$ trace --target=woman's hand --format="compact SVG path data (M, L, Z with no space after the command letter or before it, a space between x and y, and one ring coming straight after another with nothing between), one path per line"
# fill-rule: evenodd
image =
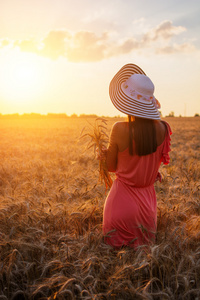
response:
M108 149L103 146L101 149L98 147L96 147L96 156L97 160L105 161L106 159Z
M160 172L159 173L158 171L157 176L155 180L155 183L157 181L161 182L162 180L162 176Z

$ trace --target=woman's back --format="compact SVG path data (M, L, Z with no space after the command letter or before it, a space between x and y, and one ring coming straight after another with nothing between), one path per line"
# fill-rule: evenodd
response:
M115 129L116 135L116 142L118 146L118 150L121 152L128 148L129 144L129 129L128 122L116 122L114 126L116 127L116 131ZM161 145L165 138L166 128L166 127L162 121L154 121L154 123L156 131L156 137L157 145ZM134 126L132 129L133 136L134 138Z
M162 158L165 147L165 140L157 147L156 151L150 154L141 156L135 155L137 154L131 155L129 154L129 150L127 147L124 151L118 152L118 159L117 168L115 172L117 178L121 181L131 186L138 187L147 187L154 184ZM133 140L133 152L135 152L135 143Z
M129 147L129 127L128 122L116 122L113 127L110 138L110 141L108 149L106 162L109 171L116 171L118 162L117 163L118 158L117 160L118 153L122 152L128 149ZM155 123L156 137L157 145L160 146L163 142L165 138L166 132L166 126L164 122L160 121L154 121ZM134 141L134 127L132 127L133 139Z
M106 201L104 209L104 218L103 223L104 233L114 230L110 237L106 239L107 243L115 247L119 247L122 245L128 245L132 247L136 247L140 245L151 243L155 237L154 233L156 229L156 213L157 211L156 196L154 188L154 183L157 176L159 167L162 161L165 165L169 162L170 138L171 130L169 125L165 122L156 124L156 136L158 145L156 151L150 154L140 156L135 153L135 142L133 139L133 156L129 152L127 128L127 123L122 123L116 124L115 132L119 139L121 134L126 142L118 146L122 150L125 146L125 150L117 152L117 160L115 173L116 177ZM145 227L145 232L141 229ZM134 243L130 242L134 240Z

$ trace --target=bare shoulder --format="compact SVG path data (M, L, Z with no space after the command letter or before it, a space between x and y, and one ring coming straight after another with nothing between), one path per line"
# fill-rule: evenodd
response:
M128 133L128 125L127 127L128 123L126 122L119 122L121 121L117 122L113 125L112 130L112 132L115 136L120 138Z
M129 133L128 122L116 122L113 126L111 136L111 142L116 145L119 151L122 151L127 148L128 144L128 139Z
M156 121L155 124L156 128L157 142L159 146L163 141L164 141L166 132L166 125L161 121Z
M127 130L127 122L117 121L119 122L114 123L113 128L113 130L119 132L123 132Z

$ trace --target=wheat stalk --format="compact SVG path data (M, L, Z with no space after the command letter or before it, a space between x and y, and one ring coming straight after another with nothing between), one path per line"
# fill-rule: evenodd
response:
M85 137L89 137L90 139L89 143L87 145L87 149L93 148L94 150L94 155L99 157L99 176L101 183L104 182L106 189L111 188L112 184L112 179L108 171L105 159L104 160L103 149L105 148L108 141L108 136L106 132L107 128L107 121L103 118L96 118L95 120L95 124L93 125L89 123L92 128L88 132L83 135L84 128L81 133L81 138Z

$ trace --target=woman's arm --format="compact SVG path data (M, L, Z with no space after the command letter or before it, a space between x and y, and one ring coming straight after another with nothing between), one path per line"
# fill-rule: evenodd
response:
M106 155L106 164L109 172L115 172L117 168L117 164L118 148L117 142L118 134L118 123L115 123L112 128L109 141L109 144Z

